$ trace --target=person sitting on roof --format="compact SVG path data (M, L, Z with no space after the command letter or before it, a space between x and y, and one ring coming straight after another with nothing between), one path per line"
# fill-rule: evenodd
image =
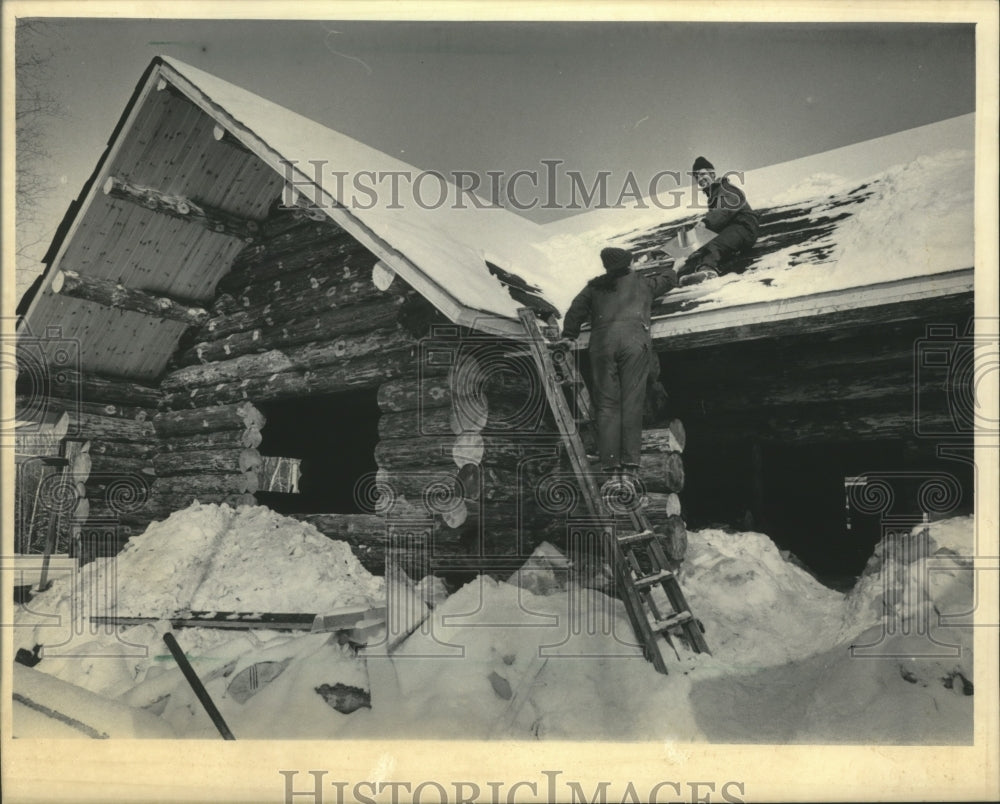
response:
M585 321L590 321L589 352L593 385L593 401L596 408L599 452L602 466L611 479L617 481L624 477L635 482L639 469L643 410L652 361L656 359L650 340L651 307L654 299L678 285L677 276L671 267L655 273L638 274L632 268L633 255L625 249L609 247L601 251L600 256L606 273L591 280L574 299L564 318L562 339L576 340Z
M712 240L689 256L680 272L681 285L694 284L726 273L726 263L735 255L748 251L756 241L758 234L758 220L743 192L726 178L716 179L715 167L705 158L699 155L693 165L693 175L699 187L706 194L709 211L695 228L702 227L715 234Z

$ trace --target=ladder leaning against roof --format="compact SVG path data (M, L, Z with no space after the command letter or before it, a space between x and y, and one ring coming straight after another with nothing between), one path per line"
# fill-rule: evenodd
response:
M697 653L710 653L699 624L691 611L662 547L645 514L638 504L623 505L631 522L632 532L618 535L614 528L604 531L612 557L614 574L634 632L642 644L646 658L651 661L659 672L666 674L667 670L660 648L659 635L672 645L670 631L679 629ZM591 402L585 384L565 351L550 350L541 330L535 311L529 308L520 308L518 314L524 326L545 393L591 516L613 523L614 513L599 490L578 431L578 425L591 419ZM565 384L575 396L579 418L573 414L562 389ZM654 599L653 590L661 587L672 612L662 612L662 603ZM643 569L644 564L652 568L648 572Z

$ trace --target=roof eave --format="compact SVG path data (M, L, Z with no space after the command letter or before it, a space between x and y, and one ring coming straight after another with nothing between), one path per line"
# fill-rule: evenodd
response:
M676 313L652 321L651 336L654 341L663 341L701 334L739 329L740 339L768 337L783 325L796 319L809 319L848 311L899 304L927 299L971 293L974 289L974 269L970 267L948 272L900 279L866 286L826 291L800 297L727 306Z

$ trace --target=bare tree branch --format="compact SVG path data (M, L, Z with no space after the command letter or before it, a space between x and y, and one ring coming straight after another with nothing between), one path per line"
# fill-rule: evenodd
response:
M63 105L51 88L51 64L54 46L59 36L59 23L37 19L18 19L16 28L15 63L16 232L17 283L19 287L30 282L32 275L37 274L41 267L36 256L38 246L51 238L56 222L41 221L40 216L43 203L57 185L46 168L52 156L47 146L47 132L65 113Z

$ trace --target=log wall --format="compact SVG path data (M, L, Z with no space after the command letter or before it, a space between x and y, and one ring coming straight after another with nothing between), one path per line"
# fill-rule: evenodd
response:
M206 323L184 337L161 384L164 400L154 421L161 443L153 461L158 477L153 501L160 507L183 506L195 498L210 502L253 503L260 484L263 417L254 403L384 387L398 377L413 385L420 374L418 340L437 313L401 279L377 285L372 277L378 260L334 224L283 210L264 223L260 239L243 250L220 283ZM384 572L387 554L403 560L430 547L423 525L442 526L423 504L422 489L408 470L414 461L441 482L431 485L431 494L449 494L455 467L446 443L454 428L447 415L432 415L422 423L407 404L396 411L389 411L379 430L382 441L376 453L386 467L370 484L396 482L394 507L382 500L376 514L294 514L333 538L347 540L371 571ZM427 460L435 445L416 436L422 433L441 437L439 461ZM445 369L424 367L440 383ZM385 515L391 506L395 516L391 528Z

